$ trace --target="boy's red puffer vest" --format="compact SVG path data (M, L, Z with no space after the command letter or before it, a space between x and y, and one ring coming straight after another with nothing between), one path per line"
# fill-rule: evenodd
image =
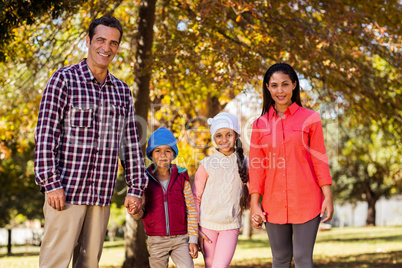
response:
M144 193L145 195L145 213L143 219L144 227L147 235L154 236L158 236L179 235L187 233L187 220L185 198L183 193L185 180L189 180L187 172L185 169L181 173L176 165L172 165L171 170L171 176L168 185L167 193L164 193L161 185L154 174L154 165L150 165L147 169L147 174L149 178L149 183Z

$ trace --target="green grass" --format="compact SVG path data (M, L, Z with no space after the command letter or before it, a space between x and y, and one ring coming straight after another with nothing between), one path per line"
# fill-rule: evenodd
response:
M315 268L335 268L342 267L355 268L374 267L378 268L387 267L402 267L402 227L365 227L361 228L345 228L341 229L335 228L329 231L319 232L315 246L314 257ZM271 267L272 257L266 233L262 231L258 231L258 233L253 234L253 240L244 239L240 236L237 248L231 266L235 268L246 267L252 268ZM21 246L17 247L13 247L13 256L6 256L6 247L0 248L0 268L23 268L38 267L38 257L39 247L34 247ZM102 258L100 263L101 267L121 267L124 260L124 241L118 241L114 242L105 242ZM196 267L203 267L203 259L201 253L195 261Z

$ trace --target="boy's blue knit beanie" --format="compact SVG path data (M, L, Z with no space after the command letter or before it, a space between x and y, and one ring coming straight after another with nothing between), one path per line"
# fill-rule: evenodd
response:
M153 133L151 135L148 140L148 145L146 149L146 153L148 158L152 161L152 151L157 147L162 145L166 145L170 146L173 150L175 154L174 159L177 157L179 151L178 150L177 143L175 138L171 131L164 127L161 127L158 129Z

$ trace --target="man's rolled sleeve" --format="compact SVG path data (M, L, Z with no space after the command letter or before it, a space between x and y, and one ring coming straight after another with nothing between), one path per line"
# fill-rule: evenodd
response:
M63 188L58 175L54 175L46 180L45 181L41 186L41 190L45 192L46 193L52 192L59 189Z

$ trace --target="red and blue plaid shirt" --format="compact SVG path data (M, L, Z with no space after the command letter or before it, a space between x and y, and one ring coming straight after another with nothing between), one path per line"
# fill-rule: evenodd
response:
M47 84L41 101L35 137L36 144L35 163L36 183L40 185L42 192L50 192L61 188L65 190L67 203L78 205L92 205L105 206L110 205L116 181L118 168L118 156L123 166L129 195L141 197L148 182L134 115L133 99L128 85L116 78L108 72L105 82L102 86L95 78L86 63L86 58L78 64L60 69L55 72Z

